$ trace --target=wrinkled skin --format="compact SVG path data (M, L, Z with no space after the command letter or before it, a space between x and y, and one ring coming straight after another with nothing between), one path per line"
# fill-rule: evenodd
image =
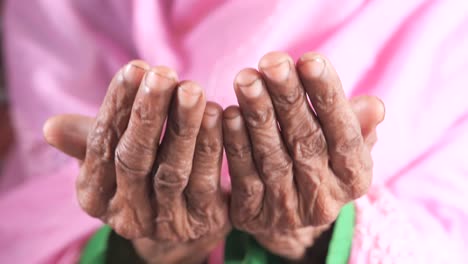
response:
M120 70L111 82L106 97L96 118L73 115L62 115L50 119L44 127L45 138L51 144L66 153L81 160L81 170L77 182L78 200L83 209L92 216L100 218L122 236L132 240L136 250L149 263L200 263L214 247L230 230L231 222L237 228L250 233L264 246L274 253L293 259L299 259L315 240L336 218L339 211L344 204L364 194L370 185L372 176L372 162L370 151L376 140L375 126L383 120L384 113L383 104L375 97L358 97L348 101L345 97L338 77L328 60L314 53L304 54L296 65L287 54L275 52L265 55L260 61L258 70L244 69L236 76L234 86L239 104L223 111L217 104L205 101L202 89L193 82L178 82L176 72L164 67L151 68L143 61L134 61ZM222 192L219 183L223 143L227 154L232 186L230 205ZM314 110L307 101L308 95Z
M372 162L370 150L376 134L365 130L362 134L360 121L346 98L337 74L331 65L325 58L314 53L303 54L295 66L292 59L286 54L276 52L265 55L259 62L259 71L252 69L244 69L236 76L234 85L239 105L227 108L224 113L224 141L232 183L232 195L230 209L231 220L234 226L256 236L260 243L274 252L295 259L303 255L305 249L313 243L314 234L324 229L335 220L343 205L365 194L371 183L372 175ZM383 107L380 103L379 115L373 123L377 124L383 117ZM284 246L284 244L296 245L291 247ZM313 108L308 104L307 95Z
M117 73L111 83L104 101L96 118L89 129L85 150L79 150L62 142L53 145L65 145L69 152L82 160L80 172L76 185L79 204L89 215L99 218L110 226L120 235L135 242L136 248L148 262L171 263L180 263L186 256L177 252L186 251L180 248L205 248L196 252L202 260L208 253L225 235L230 229L226 199L220 188L219 182L222 157L222 108L213 102L206 103L202 88L192 82L179 83L175 72L165 67L150 68L147 64L141 61L135 61L130 63ZM60 122L70 122L70 118L78 119L82 117L63 116L45 125L45 134L49 142L64 140L53 126L60 126ZM71 137L76 144L83 140L78 137ZM160 141L166 119L167 123L162 141ZM83 128L69 129L78 133ZM149 246L154 248L148 252Z

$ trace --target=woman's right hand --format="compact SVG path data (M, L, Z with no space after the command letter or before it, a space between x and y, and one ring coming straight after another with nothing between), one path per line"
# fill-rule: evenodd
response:
M103 103L96 118L71 115L64 115L51 118L43 128L46 141L64 152L81 160L81 167L76 186L79 204L90 215L98 218L113 228L116 233L133 241L137 251L149 262L177 263L184 260L186 254L198 254L200 262L230 230L226 199L220 188L220 173L222 158L222 108L214 103L206 103L202 88L193 82L179 82L175 71L165 67L150 68L144 61L133 61L121 69L112 80ZM162 255L154 254L159 251L153 247L160 247ZM169 249L175 249L173 255Z

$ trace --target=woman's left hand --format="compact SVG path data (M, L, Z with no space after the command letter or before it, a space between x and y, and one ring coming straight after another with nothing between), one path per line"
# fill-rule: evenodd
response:
M327 59L315 53L304 54L295 65L292 59L286 54L276 52L267 54L259 62L259 71L252 69L244 69L237 76L234 84L239 106L230 107L224 111L224 143L227 155L232 185L230 212L233 225L238 228L254 235L260 243L275 253L293 259L299 259L313 243L315 237L335 220L342 206L366 193L372 181L372 160L370 152L376 140L375 127L384 119L384 107L381 101L374 97L360 97L350 101L346 99L339 77Z

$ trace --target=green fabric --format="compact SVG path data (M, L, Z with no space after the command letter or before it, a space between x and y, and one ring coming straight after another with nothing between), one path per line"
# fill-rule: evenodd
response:
M225 255L225 264L265 264L263 263L272 264L281 264L281 258L269 253L264 249L249 235L238 230L233 230L229 235L226 240Z
M329 247L327 256L326 261L327 264L347 264L350 256L355 223L355 208L353 203L350 203L342 208L339 216L336 221Z
M97 231L90 239L85 247L83 251L80 259L79 264L102 264L106 263L106 254L108 246L108 239L112 231L112 229L108 226L104 226Z
M225 254L225 264L277 264L282 263L281 258L270 253L262 247L250 236L235 229L228 237L226 241ZM355 209L353 203L350 203L343 207L335 223L332 238L329 247L326 260L326 264L347 264L349 258L354 230L355 216Z
M225 264L278 264L282 263L281 258L270 253L259 245L252 236L237 230L233 230L229 235L226 241L225 254ZM327 264L347 264L351 251L352 240L354 231L355 217L355 206L351 203L343 207L335 223L331 241L329 245L326 261ZM96 232L85 247L80 260L79 264L102 264L106 263L106 255L108 248L108 241L112 230L109 226L104 226Z

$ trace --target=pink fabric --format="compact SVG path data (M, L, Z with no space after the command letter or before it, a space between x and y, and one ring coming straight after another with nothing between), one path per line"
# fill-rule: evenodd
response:
M468 258L468 191L468 164L465 160L468 144L468 1L330 1L326 0L306 1L271 0L267 1L167 1L145 0L124 1L66 0L57 1L37 0L6 0L5 27L5 40L8 86L18 141L0 178L0 263L69 263L78 256L80 246L100 224L83 213L76 203L73 183L78 171L75 162L47 146L41 136L41 126L48 116L65 112L92 115L96 113L113 73L130 59L141 58L153 64L164 64L175 68L183 79L194 79L204 86L209 99L218 101L225 106L236 102L232 88L232 79L238 70L247 66L255 67L259 57L271 50L286 50L296 58L306 51L314 50L326 54L336 66L348 95L371 94L380 96L387 105L387 119L378 130L380 140L375 149L375 185L370 194L357 202L357 230L353 245L351 263L406 263L427 263L461 263ZM224 167L223 176L228 176Z

